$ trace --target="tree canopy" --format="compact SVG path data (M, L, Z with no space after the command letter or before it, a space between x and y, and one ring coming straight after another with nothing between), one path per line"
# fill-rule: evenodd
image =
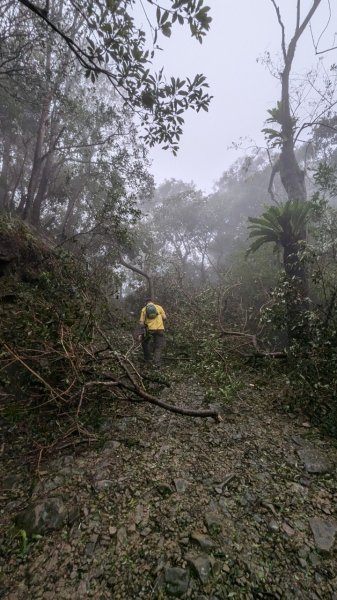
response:
M49 30L51 36L58 37L70 50L85 70L86 76L94 82L101 74L106 77L114 90L128 106L139 114L144 130L144 140L151 146L158 143L176 153L184 121L183 113L189 108L198 111L208 109L211 98L207 91L208 84L204 75L198 74L193 78L187 77L183 80L174 77L166 78L162 69L156 74L152 67L152 60L156 51L161 50L157 43L160 35L170 37L173 28L177 25L190 27L191 36L201 43L210 26L209 7L205 6L204 0L170 0L165 8L153 0L148 0L141 4L148 27L148 31L137 24L136 7L136 0L90 0L80 3L75 0L65 0L61 12L58 3L52 0L36 3L26 0L18 0L15 4L18 11L23 7L41 21L43 26Z

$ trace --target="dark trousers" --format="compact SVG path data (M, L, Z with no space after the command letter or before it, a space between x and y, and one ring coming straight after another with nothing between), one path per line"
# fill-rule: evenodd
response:
M160 364L161 356L161 352L164 346L165 340L164 330L155 330L153 331L147 331L146 335L142 341L142 345L144 356L145 361L149 361L153 358L154 363L158 365Z

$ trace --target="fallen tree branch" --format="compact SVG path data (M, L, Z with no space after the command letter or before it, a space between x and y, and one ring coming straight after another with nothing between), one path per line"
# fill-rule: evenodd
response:
M171 412L188 416L203 417L201 418L209 417L213 417L216 421L220 422L222 419L217 411L213 409L203 410L196 410L188 408L180 407L169 404L153 396L140 387L142 384L138 385L133 375L131 375L129 369L124 365L121 357L115 352L117 358L124 371L134 387L132 387L120 381L118 383L119 387L120 387L138 395L144 400L152 404L160 407ZM113 349L107 337L96 323L96 328L97 330L106 342L111 350ZM135 373L138 373L136 369L134 369ZM131 363L128 358L128 363L131 364Z
M267 352L261 351L259 347L257 342L257 338L255 334L250 334L242 332L231 331L225 330L221 328L221 335L226 336L238 337L243 338L247 338L252 344L255 349L255 353L250 355L237 351L239 354L245 358L255 359L256 358L266 358L283 359L287 359L288 355L286 352L280 351Z
M125 389L138 394L142 398L151 404L156 405L167 410L171 412L188 416L203 417L212 417L219 422L223 420L217 411L213 409L201 410L197 410L175 406L167 403L153 396L140 388L135 386L135 389L122 382L119 382L119 385Z
M142 377L143 380L148 381L151 383L157 383L169 388L171 387L171 385L168 381L163 379L159 377L154 377L146 375L143 374Z
M247 354L247 358L264 358L283 359L287 359L289 355L285 352L280 351L276 351L274 352L256 352L255 354L248 356Z
M260 352L257 342L256 335L252 334L242 333L244 332L227 331L223 329L221 329L221 335L226 336L240 337L244 337L249 339L256 350L258 352Z
M123 361L123 358L126 360L133 370L136 376L137 375L138 376L140 383L140 387L145 390L144 384L143 384L141 376L137 370L128 358L125 357L121 357L116 351L115 355L120 365L127 375L129 379L135 387L136 388L138 387L137 384L136 380L134 376L130 371Z

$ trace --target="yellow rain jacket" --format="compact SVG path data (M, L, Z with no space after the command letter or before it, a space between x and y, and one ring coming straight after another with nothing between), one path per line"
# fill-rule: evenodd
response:
M166 315L164 309L159 305L152 302L156 308L158 313L156 317L152 319L147 318L146 313L146 305L142 309L140 315L139 323L146 326L149 331L156 331L165 329L164 324L165 319L166 321Z

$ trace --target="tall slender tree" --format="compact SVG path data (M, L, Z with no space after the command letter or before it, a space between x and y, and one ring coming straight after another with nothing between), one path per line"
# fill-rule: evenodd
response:
M313 0L311 7L302 19L301 12L303 0L296 0L296 20L295 29L289 43L286 42L286 31L280 9L275 0L270 0L275 10L281 30L281 45L283 61L283 67L280 73L281 90L280 99L275 108L269 111L270 117L268 121L272 123L277 123L280 127L279 131L269 128L263 129L271 143L280 147L280 154L273 167L268 191L272 192L273 180L277 172L279 172L282 183L289 200L300 200L305 201L307 197L304 172L300 167L296 158L295 150L296 136L296 121L292 109L290 95L290 80L293 63L298 43L301 37L309 25L322 0Z

